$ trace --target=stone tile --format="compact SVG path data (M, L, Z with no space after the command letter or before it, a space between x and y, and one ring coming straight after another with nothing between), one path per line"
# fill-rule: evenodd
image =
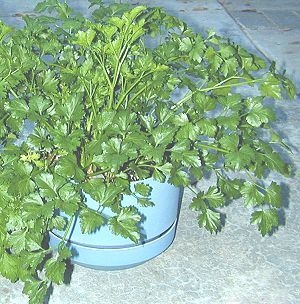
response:
M250 210L244 210L239 200L225 208L227 215L226 225L221 233L216 236L210 234L203 230L198 229L196 215L187 207L193 195L189 190L185 191L176 238L171 247L160 256L149 262L132 269L112 272L97 271L75 266L72 280L70 285L55 286L49 304L97 304L101 303L116 304L212 304L242 303L253 304L294 304L300 301L300 239L299 235L300 225L300 137L299 133L300 95L298 101L273 103L280 117L276 128L286 136L287 142L291 143L294 153L291 157L297 170L293 178L283 178L278 175L273 175L277 181L290 187L284 193L287 202L284 210L285 224L271 237L261 238L255 227L249 223ZM232 15L228 14L217 1L209 0L160 0L146 1L133 0L128 2L161 5L174 14L181 17L197 30L202 31L211 28L241 44L252 49L257 49L270 59L278 61L280 68L286 68L289 75L299 83L298 89L300 93L300 61L299 57L300 35L299 27L288 31L280 30L279 20L274 20L280 17L277 10L281 8L292 8L295 15L300 8L300 0L220 0ZM12 0L1 0L0 13L9 24L21 24L20 18L11 16L17 12L30 12L37 1ZM13 284L0 277L0 304L27 304L27 299L22 293L22 284ZM87 15L86 1L67 0ZM206 187L212 182L205 179L200 185ZM243 30L237 25L236 21L242 25ZM272 24L269 19L277 23Z
M293 29L297 28L300 29L300 17L292 11L288 10L263 10L264 15L267 17L280 28L283 29Z
M266 18L266 16L262 13L258 11L254 10L245 10L247 11L241 10L243 11L232 11L230 12L233 18L244 27L250 29L267 29L274 28L276 25Z

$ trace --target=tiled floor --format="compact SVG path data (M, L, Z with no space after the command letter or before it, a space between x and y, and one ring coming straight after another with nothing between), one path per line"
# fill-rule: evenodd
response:
M176 238L172 246L163 254L151 261L138 267L122 271L106 272L87 269L77 266L75 267L71 284L67 286L56 286L50 299L51 304L163 304L300 304L300 173L300 135L299 131L300 99L296 101L280 103L277 108L280 120L276 126L285 135L293 148L292 158L298 170L292 179L280 179L286 190L285 226L280 228L272 237L261 238L255 228L248 223L249 214L236 203L227 208L227 223L225 228L218 236L212 236L203 230L199 230L193 214L186 206L192 195L189 191L185 192L181 214ZM147 3L153 5L161 5L174 14L182 17L197 30L214 28L217 32L228 37L250 49L263 54L271 60L278 60L280 68L286 68L288 73L295 81L300 93L300 4L299 0L219 0L188 0L140 1L136 0L132 3ZM0 14L7 23L20 24L19 18L12 16L18 12L30 12L37 0L0 0ZM27 303L26 297L21 295L22 285L12 284L0 277L0 304L20 304ZM68 0L69 3L84 10L87 1Z

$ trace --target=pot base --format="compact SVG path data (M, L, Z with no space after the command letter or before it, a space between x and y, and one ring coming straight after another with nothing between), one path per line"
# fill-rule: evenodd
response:
M154 239L147 240L143 244L128 246L116 246L112 247L96 246L91 247L84 244L75 243L71 241L67 242L73 254L71 261L73 263L84 267L101 270L118 270L130 268L137 266L157 256L167 249L172 243L175 236L177 221L175 221L170 228ZM62 239L59 236L52 232L50 232L50 240L49 245L56 248Z

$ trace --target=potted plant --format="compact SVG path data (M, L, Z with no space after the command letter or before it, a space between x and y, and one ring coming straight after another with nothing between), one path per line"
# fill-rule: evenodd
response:
M165 190L155 190L156 185L174 189L173 200L178 201L181 187L190 187L196 194L189 206L198 214L199 225L212 233L221 230L220 207L241 196L246 207L254 208L250 222L255 223L263 236L273 231L278 225L278 213L281 207L280 187L275 181L265 185L264 178L269 171L276 171L284 175L290 175L290 167L278 151L276 147L288 148L270 124L277 118L273 109L265 103L267 98L279 99L286 94L292 99L296 93L290 80L265 61L236 44L211 32L205 35L196 33L183 22L160 9L142 6L132 7L121 4L104 5L101 0L90 0L91 7L96 7L91 18L86 18L58 0L48 0L36 5L37 17L24 16L26 26L17 30L0 23L1 56L0 61L1 152L0 157L0 273L12 281L22 280L31 304L42 302L50 285L62 283L68 259L76 257L69 242L75 222L80 233L89 235L104 229L138 247L146 240L143 234L144 211L168 203L166 198L161 204L156 201ZM207 174L215 175L216 183L205 190L197 191L192 185L194 180L200 181ZM176 201L169 208L176 216L171 221L172 233L168 234L169 245L174 237L178 205ZM166 208L157 214L168 217ZM245 173L241 179L236 176L235 172ZM156 228L157 220L149 225ZM151 192L156 193L154 202ZM162 250L169 246L163 243Z

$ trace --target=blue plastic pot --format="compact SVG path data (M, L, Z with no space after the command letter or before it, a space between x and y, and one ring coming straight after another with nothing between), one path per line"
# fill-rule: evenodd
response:
M141 230L143 237L140 244L135 244L131 241L115 235L105 226L96 232L91 234L82 234L80 227L79 222L76 218L67 238L69 246L74 254L72 258L72 262L83 266L95 269L111 270L129 268L145 262L155 257L167 249L171 244L175 236L180 203L181 199L181 189L170 184L166 183L160 183L152 179L148 179L143 182L152 186L151 200L156 205L152 207L141 207L137 205L134 198L129 196L124 196L122 202L123 206L135 205L138 208L143 220L141 226ZM50 246L56 247L62 239L64 232L55 230L50 233ZM97 208L99 204L87 196L87 205L91 208ZM132 186L137 182L133 182Z

